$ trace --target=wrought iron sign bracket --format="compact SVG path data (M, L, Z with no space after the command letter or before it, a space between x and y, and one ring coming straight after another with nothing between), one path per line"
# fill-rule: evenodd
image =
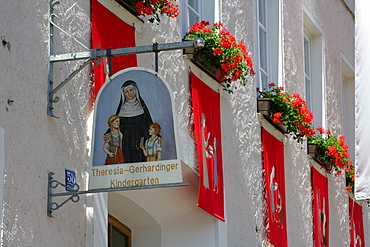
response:
M48 217L54 217L52 214L53 212L61 207L69 201L76 203L80 200L80 194L87 194L107 192L125 191L132 190L148 189L176 187L185 186L190 185L187 183L178 183L162 184L142 186L122 187L101 189L97 189L84 191L79 191L80 188L78 184L74 184L74 186L69 186L62 183L58 181L53 178L54 174L53 172L49 172L48 177L48 190L47 213ZM67 196L69 197L60 203L53 201L53 197L58 197L61 196ZM70 191L55 193L52 191L57 188L59 185L69 190Z
M98 61L95 65L99 65L99 58L108 57L111 62L111 58L117 56L137 54L155 52L155 71L158 72L158 53L161 51L166 51L192 48L201 49L204 45L204 39L189 40L178 42L161 44L155 43L152 45L141 46L113 49L109 48L105 50L95 49L90 49L84 45L65 31L55 23L55 18L58 17L54 12L54 6L61 3L58 1L50 0L49 4L50 6L50 16L49 14L50 30L49 71L48 82L48 99L47 114L50 116L56 117L53 112L53 104L59 102L59 97L54 97L54 95L76 75L89 64L94 61ZM54 28L58 29L67 35L84 48L88 51L54 55ZM60 62L74 61L76 60L84 60L84 62L65 79L54 88L53 63ZM111 73L111 67L110 69L110 75Z

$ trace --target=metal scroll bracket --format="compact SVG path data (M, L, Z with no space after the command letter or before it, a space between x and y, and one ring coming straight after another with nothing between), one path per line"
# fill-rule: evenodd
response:
M53 178L54 174L53 172L49 172L48 177L48 193L47 210L47 214L49 217L53 217L53 211L57 210L69 201L76 203L80 200L80 194L86 194L108 192L122 191L133 190L148 189L161 188L178 187L190 185L187 183L177 183L161 184L141 186L121 187L112 188L98 189L83 191L79 191L80 188L78 184L74 184L74 186L69 186L62 183L58 181ZM53 201L53 197L58 197L61 196L67 196L69 197L60 203ZM54 193L54 189L56 189L59 185L69 190L65 192Z
M55 94L77 74L90 63L94 61L99 61L100 58L107 57L111 58L117 56L155 52L155 69L158 73L158 53L161 51L166 51L190 48L200 49L204 46L205 42L203 39L189 40L178 42L161 44L155 43L152 45L141 46L113 49L109 48L105 50L95 49L90 49L69 34L55 23L55 18L58 17L54 12L54 6L61 3L58 1L50 0L50 16L49 20L50 24L50 39L49 62L48 91L48 99L47 114L50 116L56 117L53 112L53 104L59 102L59 97L55 97ZM77 43L86 49L87 51L64 54L54 55L54 28L56 28L71 38ZM54 88L53 63L60 62L74 61L77 60L84 60L82 64ZM96 63L97 66L100 63Z

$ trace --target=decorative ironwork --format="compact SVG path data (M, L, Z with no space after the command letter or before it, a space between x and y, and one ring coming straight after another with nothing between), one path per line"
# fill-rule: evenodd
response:
M54 55L54 27L62 31L86 49L90 49L66 32L62 28L55 24L55 20L56 15L53 8L61 2L50 0L50 16L49 20L50 26L50 34L49 67L48 90L48 101L47 114L50 116L56 117L53 112L53 103L57 103L59 101L59 97L54 97L55 94L77 74L90 63L94 61L99 61L100 58L107 57L111 58L117 56L137 54L155 52L155 71L158 72L158 53L161 51L166 51L183 49L192 47L200 49L204 46L204 40L202 39L190 40L179 42L161 44L155 43L151 45L123 48L114 49L108 48L107 50L91 49L88 51ZM82 64L65 79L60 84L54 88L53 63L58 62L74 61L75 60L85 60Z
M98 189L83 191L79 191L80 187L77 183L73 186L68 186L54 179L53 177L55 173L49 171L48 178L48 193L47 210L47 214L49 217L53 217L52 213L61 207L69 201L76 203L80 200L80 194L86 194L97 193L108 192L123 191L132 190L147 189L162 188L177 187L190 185L187 183L179 183L161 184L141 186L122 187L112 188ZM57 188L59 185L65 188L69 188L69 191L56 193L53 193L53 190ZM61 196L69 196L67 199L60 203L53 201L53 197L58 197Z

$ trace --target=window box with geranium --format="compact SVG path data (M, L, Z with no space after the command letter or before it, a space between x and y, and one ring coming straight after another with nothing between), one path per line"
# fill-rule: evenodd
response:
M354 184L355 178L355 168L351 162L347 167L344 168L345 175L346 179L346 185L347 185L346 189L346 193L354 193L354 188L355 182Z
M274 103L272 99L268 98L258 98L257 105L257 112L261 114L266 120L278 130L282 133L284 134L288 133L287 129L282 124L281 126L278 122L274 122L274 118L275 108L276 104Z
M314 128L310 126L312 125L313 115L300 95L295 93L291 94L285 92L283 87L277 87L273 82L268 85L269 90L265 91L259 91L258 106L258 111L262 114L271 122L278 125L282 126L286 130L285 133L289 133L293 138L299 142L302 142L306 136L314 135ZM268 111L262 108L265 102L268 102L274 105L269 107Z
M178 6L174 3L178 0L115 0L120 4L127 9L133 14L137 16L153 16L149 20L149 22L154 23L155 21L159 24L161 20L161 16L167 16L173 18L179 16L179 10Z
M355 189L355 166L351 163L353 162L349 162L349 164L342 170L345 172L346 184L346 188L345 190L347 194L351 194L353 196ZM362 201L367 204L370 208L370 199L366 199Z
M196 50L190 54L186 51L184 52L192 61L218 81L224 88L227 92L232 93L236 86L232 83L238 81L245 86L249 78L254 75L252 58L247 51L243 41L237 42L235 36L231 35L229 31L223 28L222 29L223 23L218 22L210 26L210 22L203 21L195 23L183 39L196 39L201 38L205 41L205 45L201 50Z
M345 188L346 193L351 195L353 196L355 189L355 166L351 163L346 167L344 169L346 180L346 190ZM370 207L370 199L366 199L362 201L367 204L368 207Z
M315 154L310 154L326 171L328 173L333 173L337 175L340 175L344 169L353 165L349 159L350 155L348 151L348 145L344 144L345 136L333 135L330 129L324 130L320 125L316 130L318 135L309 136L307 139L309 146L316 143L316 150Z

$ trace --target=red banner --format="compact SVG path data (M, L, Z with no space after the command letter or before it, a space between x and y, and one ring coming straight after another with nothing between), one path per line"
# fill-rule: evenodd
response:
M96 0L91 0L91 11L92 33L92 41L91 46L96 49L98 44L103 51L108 48L117 49L115 48L134 47L135 45L135 28L127 24L115 15ZM123 69L131 67L136 67L137 65L136 55L129 55L125 56L121 56L113 57L111 67L113 74ZM98 66L94 66L94 98L98 94L99 90L105 82L104 64L103 63Z
M262 127L262 139L263 163L265 172L266 190L266 194L268 213L267 221L268 227L268 241L276 247L283 247L288 246L287 239L286 216L285 182L284 169L284 144L273 136Z
M211 89L193 74L191 74L191 79L192 101L194 112L194 122L197 145L200 178L198 202L198 206L218 218L224 221L224 209L222 155L221 135L220 112L220 98L219 94Z
M312 168L312 178L313 200L313 213L314 219L313 217L314 233L314 247L329 247L329 208L328 185L328 179L313 167Z
M350 230L350 247L364 247L365 245L364 230L363 219L362 206L361 206L349 197L349 210Z

